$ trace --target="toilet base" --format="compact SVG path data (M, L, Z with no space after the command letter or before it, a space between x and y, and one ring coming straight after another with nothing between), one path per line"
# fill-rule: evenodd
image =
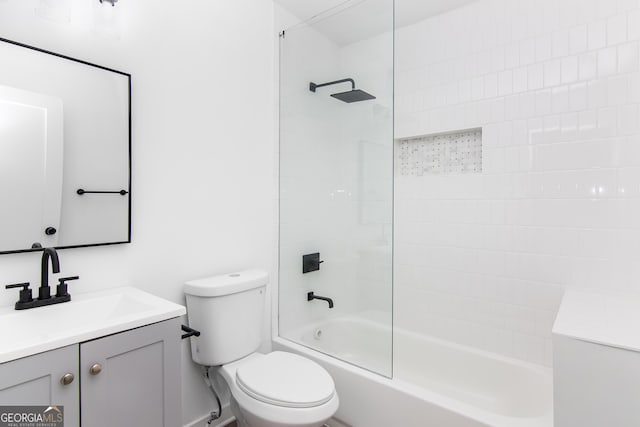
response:
M235 416L236 420L237 427L251 427L247 422L241 410L240 409L236 400L232 395L230 398L230 408L233 415Z
M236 419L237 427L321 427L326 426L326 420L309 424L301 424L277 423L259 418L253 414L247 413L241 410L235 398L231 395L230 402L230 407L232 412Z

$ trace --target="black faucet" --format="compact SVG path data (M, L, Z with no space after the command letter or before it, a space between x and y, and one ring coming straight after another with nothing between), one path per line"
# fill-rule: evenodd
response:
M52 268L53 273L60 273L60 266L58 254L54 248L45 248L43 252L41 264L41 284L39 290L39 294L38 299L43 300L51 298L51 294L49 285L48 281L49 277L49 259L51 260Z
M327 297L317 296L312 292L308 292L307 297L307 301L311 301L315 299L317 299L325 301L329 304L330 309L334 307L334 304L332 299Z
M64 277L58 279L59 283L56 289L56 294L52 296L49 284L49 261L51 261L53 273L60 273L60 262L55 248L44 248L41 263L41 281L38 298L33 300L29 282L7 285L5 289L22 288L19 299L15 304L15 310L22 310L71 301L71 296L68 292L68 282L79 279L79 276Z

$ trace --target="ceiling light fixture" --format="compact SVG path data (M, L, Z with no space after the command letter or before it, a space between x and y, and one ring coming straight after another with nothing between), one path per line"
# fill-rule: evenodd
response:
M100 0L98 1L102 4L103 3L109 3L113 6L115 6L115 3L119 0Z

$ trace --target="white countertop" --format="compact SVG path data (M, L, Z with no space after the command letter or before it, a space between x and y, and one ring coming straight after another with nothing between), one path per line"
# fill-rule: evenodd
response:
M104 291L73 294L70 302L24 310L14 310L13 306L0 308L0 363L100 337L111 334L181 316L186 313L185 307L132 287L122 287Z
M614 347L636 351L640 351L640 297L634 296L613 295L589 293L573 291L567 291L564 296L552 330L554 334L561 335L581 340Z

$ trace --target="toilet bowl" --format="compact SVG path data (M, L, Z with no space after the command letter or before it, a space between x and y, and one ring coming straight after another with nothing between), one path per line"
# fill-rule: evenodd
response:
M256 353L261 341L262 324L264 320L265 290L268 280L268 274L260 270L250 270L186 282L184 287L189 325L200 332L200 336L191 336L191 354L195 363L212 368L225 380L231 393L231 407L240 427L320 427L338 410L339 400L332 378L327 371L315 362L295 354L277 351L265 354Z

